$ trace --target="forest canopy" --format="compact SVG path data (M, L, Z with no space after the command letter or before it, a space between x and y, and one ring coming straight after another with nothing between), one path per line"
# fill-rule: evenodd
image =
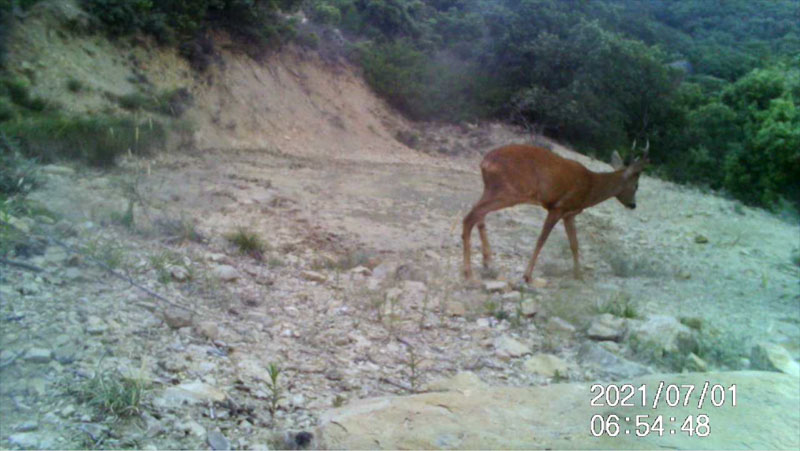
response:
M634 139L650 139L658 172L674 180L723 189L747 203L770 207L800 199L800 3L792 0L594 0L313 0L303 6L311 19L334 26L360 40L358 56L369 84L390 102L414 119L453 121L489 118L519 122L605 159L613 149L627 148Z

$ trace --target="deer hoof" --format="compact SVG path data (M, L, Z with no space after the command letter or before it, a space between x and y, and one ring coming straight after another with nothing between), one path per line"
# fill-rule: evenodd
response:
M531 275L527 275L527 274L523 276L523 281L524 279L525 284L530 284L531 282Z

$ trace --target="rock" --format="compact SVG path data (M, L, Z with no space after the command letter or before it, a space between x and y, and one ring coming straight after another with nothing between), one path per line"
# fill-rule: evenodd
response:
M45 174L52 175L68 176L75 174L75 169L65 166L51 164L40 167L40 171Z
M658 356L662 356L666 353L674 353L693 348L694 338L692 330L672 316L660 315L653 315L642 321L632 321L628 339L637 341L641 348L642 345L649 348Z
M396 281L416 281L425 282L427 279L427 274L417 266L410 264L402 264L397 267L394 274Z
M212 449L218 451L227 451L231 449L229 440L220 432L216 430L208 432L207 440Z
M427 291L427 287L425 283L417 281L403 281L401 285L402 293L400 300L403 306L410 307L419 307L423 305L428 294Z
M541 278L534 278L531 284L534 288L542 289L543 288L547 287L548 283L547 279Z
M587 334L590 338L598 340L617 340L621 338L625 331L625 323L624 319L616 317L608 312L600 315L595 316L587 332Z
M701 358L692 352L687 356L686 363L686 368L690 371L704 372L708 370L708 366L706 362Z
M206 428L196 421L191 419L186 420L175 424L175 429L184 433L190 434L196 437L202 437L206 436Z
M25 353L24 360L29 362L36 363L47 363L51 361L53 356L52 350L43 348L31 348Z
M155 400L156 405L163 407L178 407L185 403L190 404L194 404L204 402L221 402L226 399L226 395L218 389L208 384L198 381L193 381L166 388L161 396Z
M463 302L457 301L449 301L446 305L446 309L447 313L451 316L465 316L467 311L465 306Z
M372 271L368 268L364 266L356 266L350 270L351 273L363 276L368 277L372 274Z
M500 359L507 360L525 355L531 353L530 347L506 335L502 335L494 340L495 353Z
M763 342L756 345L752 348L751 355L751 364L753 368L770 371L776 371L785 373L795 377L800 377L800 365L792 359L788 351L783 347L776 344Z
M187 268L182 266L171 266L169 270L171 277L175 280L180 282L188 280L189 276L189 272Z
M532 317L536 315L539 310L539 306L537 302L532 298L528 298L520 302L520 306L519 304L521 314L526 317Z
M483 285L484 290L488 292L503 292L508 290L509 286L508 282L504 281L485 281Z
M624 359L605 349L596 343L592 342L585 342L578 348L578 358L582 365L593 369L596 374L606 379L627 379L651 373L649 368L638 363Z
M715 407L707 400L702 409L697 409L698 389L693 395L689 404L670 407L662 401L655 410L650 404L619 409L593 406L589 402L589 384L585 382L533 387L487 387L465 391L432 392L409 396L390 396L354 400L346 405L320 413L319 426L315 434L320 449L499 449L698 449L698 437L680 431L681 420L703 414L711 418L711 434L702 440L702 449L800 449L800 417L796 414L800 399L796 378L780 373L745 371L734 372L670 374L668 384L702 387L707 380L726 388L736 383L738 396L736 408L731 408L727 398L724 408ZM606 415L606 410L632 418L641 415L664 417L665 433L636 437L632 423L620 421L620 433L614 437L604 434L595 438L587 432L587 421L595 415ZM650 401L666 375L652 375L624 380L636 387L645 386ZM665 420L670 417L681 419L674 424Z
M218 340L220 338L219 333L219 329L216 323L212 321L202 321L195 326L198 333L204 337L212 341Z
M425 386L426 391L457 391L463 393L471 391L485 389L487 386L477 375L470 371L458 372L455 376L437 379Z
M6 215L4 219L7 223L14 227L18 229L25 234L30 234L30 227L27 222L15 217L10 215Z
M383 282L387 277L395 273L399 264L392 262L383 262L378 265L372 270L371 278L379 282Z
M8 437L8 441L12 446L17 447L24 449L38 449L43 448L40 443L37 437L38 433L28 432L20 432L18 433L12 434Z
M193 312L182 308L174 307L169 307L163 311L163 319L171 329L178 329L192 325L193 321Z
M308 270L303 270L300 275L304 279L310 281L321 283L325 282L328 278L326 276L320 273L313 271Z
M563 376L567 374L568 368L567 363L558 357L550 354L536 354L525 361L523 365L524 369L528 372L545 376L552 377L558 374Z
M17 426L15 429L18 432L26 432L33 431L38 429L38 423L35 421L25 421Z
M695 236L694 241L695 243L700 244L705 244L709 242L709 239L703 235L699 234Z
M236 280L240 277L240 273L233 267L229 265L219 265L212 270L212 274L224 282L231 282Z
M545 328L548 332L553 333L573 334L576 332L576 328L572 324L561 318L556 316L548 318L546 323Z
M518 291L512 291L502 295L501 300L505 302L517 302L521 301L522 297L522 294Z

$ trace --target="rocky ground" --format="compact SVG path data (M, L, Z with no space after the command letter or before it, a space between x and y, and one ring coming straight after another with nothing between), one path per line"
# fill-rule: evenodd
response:
M786 249L794 227L764 213L649 178L644 179L634 214L611 201L585 213L578 220L585 280L571 279L571 259L563 232L556 231L548 243L531 287L518 283L544 214L533 207L519 207L490 216L488 223L497 266L473 286L460 279L460 218L480 192L478 175L468 169L477 159L446 160L435 164L384 163L297 157L273 151L244 150L163 155L151 161L131 160L109 173L58 166L43 167L44 186L29 197L53 213L13 220L38 238L17 251L19 261L38 266L42 272L4 266L2 278L1 435L13 448L130 447L151 448L284 447L315 429L321 413L360 398L425 391L433 381L468 370L488 385L531 387L567 381L619 380L662 371L761 368L797 373L798 313L797 274ZM132 417L120 418L93 404L82 389L101 375L145 381L144 399ZM261 237L265 250L245 256L229 239L240 229ZM158 299L107 272L98 261L169 300ZM268 368L271 363L282 369L275 410ZM662 205L681 202L683 212L665 211ZM132 204L132 220L123 219Z

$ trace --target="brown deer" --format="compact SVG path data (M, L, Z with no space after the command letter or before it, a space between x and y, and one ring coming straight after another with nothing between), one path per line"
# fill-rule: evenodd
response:
M487 236L484 218L488 213L523 203L539 205L546 209L548 213L531 259L524 274L525 283L529 283L538 256L552 229L559 220L563 220L573 256L575 278L581 278L575 222L575 216L587 208L614 197L631 210L636 207L635 196L640 175L648 162L649 140L641 157L626 167L616 150L612 156L613 172L599 173L591 171L578 162L563 158L546 149L527 145L510 145L498 148L488 153L480 165L484 186L483 195L463 220L463 233L464 277L472 279L470 252L471 233L473 226L477 224L480 236L484 267L488 267L491 261L491 251Z

